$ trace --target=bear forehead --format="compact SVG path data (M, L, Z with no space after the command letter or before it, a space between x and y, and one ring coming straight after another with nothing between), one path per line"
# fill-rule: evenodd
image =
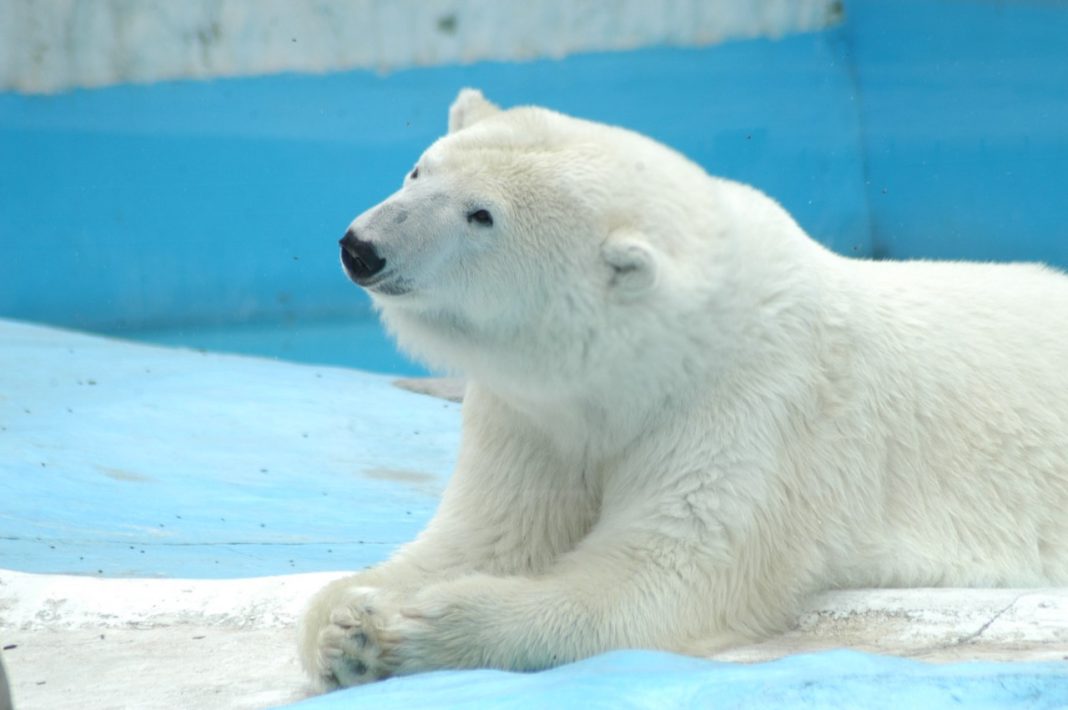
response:
M591 181L597 180L589 160L565 150L545 150L492 146L487 147L465 146L457 149L428 151L421 162L421 175L434 182L445 181L446 189L464 192L482 192L486 190L511 200L526 202L536 193L542 195L585 190Z
M501 112L464 129L442 137L429 148L426 155L433 160L448 160L458 155L462 159L470 153L482 154L486 158L506 159L510 156L534 156L545 153L559 153L582 143L584 137L577 120L545 109L530 107L524 107Z

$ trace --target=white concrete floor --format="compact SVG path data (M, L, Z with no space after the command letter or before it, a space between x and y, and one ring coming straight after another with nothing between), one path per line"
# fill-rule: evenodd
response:
M16 708L103 710L117 708L265 708L300 700L310 694L295 655L294 623L306 598L334 574L329 573L235 580L175 580L103 579L0 571L0 635ZM756 662L792 653L844 647L937 662L973 660L1022 661L1068 660L1068 590L989 590L923 589L838 591L815 597L795 629L773 639L716 655L717 660Z

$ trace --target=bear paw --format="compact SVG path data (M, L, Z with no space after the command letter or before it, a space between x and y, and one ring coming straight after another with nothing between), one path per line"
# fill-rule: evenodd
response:
M320 630L318 637L318 651L324 667L333 681L339 686L350 686L369 682L387 675L379 662L381 655L381 646L379 639L380 628L372 607L357 604L335 608L330 614L329 623Z
M431 586L412 594L355 585L348 580L341 580L319 592L306 614L303 626L302 660L310 675L325 689L357 685L393 676L438 669L510 665L506 662L492 660L490 650L495 642L484 634L487 626L501 631L504 623L494 620L497 606L480 591L485 579L480 575L463 581ZM510 650L520 642L504 642Z
M388 634L384 631L387 621L381 591L372 588L337 585L323 590L306 613L303 625L302 661L306 669L322 688L329 689L366 683L391 675L382 655Z

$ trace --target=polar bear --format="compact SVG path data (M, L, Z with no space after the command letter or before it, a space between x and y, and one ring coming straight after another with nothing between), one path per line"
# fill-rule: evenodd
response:
M855 260L836 255L810 239L780 206L753 188L711 176L679 154L636 133L531 107L501 110L474 90L464 90L450 109L448 134L428 148L395 194L355 219L341 243L345 272L367 291L402 348L436 367L468 376L459 461L435 516L421 535L383 564L330 584L314 597L300 628L302 665L326 688L442 668L542 669L620 647L704 654L784 630L808 594L830 588L878 586L1022 586L1068 584L1068 277L1043 266Z

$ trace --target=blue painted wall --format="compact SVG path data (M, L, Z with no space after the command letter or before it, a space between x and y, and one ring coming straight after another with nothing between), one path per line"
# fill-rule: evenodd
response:
M1038 260L1068 267L1068 34L1068 3L1037 0L998 2L994 0L853 0L847 4L849 56L859 87L867 189L875 254L892 257L989 260Z
M369 323L366 299L339 274L335 241L353 216L393 191L420 151L444 130L446 107L460 86L479 86L501 104L536 103L643 131L684 151L714 172L754 184L781 201L815 237L843 253L868 256L1043 260L1068 266L1068 241L1062 195L1068 175L1068 5L1038 0L1006 3L983 0L851 0L842 24L827 31L773 40L738 41L704 49L654 49L529 62L418 69L386 75L360 71L323 76L294 75L121 87L42 97L0 94L0 315L96 330L137 334L153 328L157 340L216 346L202 327L263 322L273 332L312 322ZM335 337L292 351L301 359L361 364L348 354L316 357ZM286 355L283 347L245 338L252 350Z
M0 285L0 314L80 327L109 329L257 319L332 317L357 314L367 303L342 277L336 262L336 241L353 216L392 192L423 149L444 131L446 110L459 87L475 85L504 105L539 103L591 118L625 124L679 148L716 172L755 183L783 201L815 235L845 251L869 253L856 116L839 33L822 33L771 41L739 42L704 50L657 50L580 56L564 60L422 69L381 76L370 72L128 86L45 97L0 95L0 233L6 251Z

